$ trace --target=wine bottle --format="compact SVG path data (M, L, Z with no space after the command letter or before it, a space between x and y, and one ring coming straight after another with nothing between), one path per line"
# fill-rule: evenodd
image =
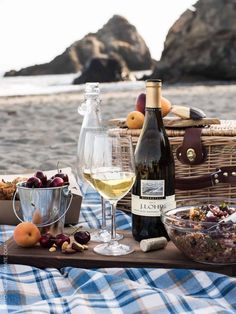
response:
M169 141L165 131L161 113L161 88L162 84L161 80L154 79L146 81L146 104L144 124L135 150L135 159L136 179L132 189L131 207L132 217L132 229L133 237L138 241L145 239L162 236L169 237L161 220L161 212L170 209L175 208L175 192L174 181L175 173L173 156Z

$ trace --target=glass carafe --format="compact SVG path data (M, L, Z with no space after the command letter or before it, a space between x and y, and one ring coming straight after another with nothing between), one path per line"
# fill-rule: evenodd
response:
M104 199L98 194L94 188L91 180L89 162L91 158L91 147L95 133L104 130L104 128L101 119L100 105L101 101L100 98L100 94L99 83L86 83L85 88L85 101L79 106L78 111L80 114L84 116L83 121L81 128L78 142L77 157L77 181L80 187L83 197L83 206L87 206L91 208L95 205L96 206L100 201L102 210L101 229L99 228L91 234L91 240L98 242L105 242L109 241L111 236L107 229L106 222L106 203ZM117 235L119 237L121 236Z
M90 203L94 199L94 195L95 191L89 183L84 179L83 172L83 167L85 160L89 157L86 154L86 148L87 142L86 138L90 132L95 131L99 129L102 129L102 125L100 107L101 100L100 99L100 94L99 83L86 83L85 88L84 101L78 108L78 113L84 116L82 124L78 141L77 154L77 177L80 188L83 195L83 199L84 205L86 202Z

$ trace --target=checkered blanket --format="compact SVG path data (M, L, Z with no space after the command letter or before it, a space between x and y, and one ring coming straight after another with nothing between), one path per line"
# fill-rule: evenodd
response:
M137 314L154 313L162 314L169 313L222 314L236 313L236 279L215 273L182 269L149 269L141 268L85 269L67 267L60 269L49 268L42 270L34 267L19 265L12 265L2 264L0 268L0 314L9 313L39 313L62 314L119 313ZM81 210L80 222L84 225L87 223L89 227L100 227L101 211L99 206L93 206L93 208L87 207ZM117 224L120 229L129 229L131 221L129 216L118 210L117 215ZM9 226L0 226L0 244L12 235L13 227Z

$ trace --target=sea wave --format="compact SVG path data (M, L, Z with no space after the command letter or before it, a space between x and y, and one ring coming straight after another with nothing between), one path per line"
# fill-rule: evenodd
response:
M85 89L83 85L73 85L72 83L75 77L79 75L78 73L74 74L47 75L35 76L26 76L4 77L0 77L0 97L9 96L35 95L48 94L67 92L80 92ZM132 82L127 82L107 83L101 84L101 88L104 92L124 90L135 90L140 88L144 83L139 81ZM143 71L141 72L133 72L134 76L138 78L148 71Z

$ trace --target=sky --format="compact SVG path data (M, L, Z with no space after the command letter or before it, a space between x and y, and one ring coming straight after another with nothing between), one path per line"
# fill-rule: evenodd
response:
M12 69L18 70L23 67L48 62L61 53L75 41L80 39L90 32L95 32L103 26L115 13L123 16L132 24L136 27L138 32L142 36L150 50L151 54L154 59L159 60L162 52L164 43L168 30L184 11L192 6L197 0L118 0L28 0L0 0L0 73Z

